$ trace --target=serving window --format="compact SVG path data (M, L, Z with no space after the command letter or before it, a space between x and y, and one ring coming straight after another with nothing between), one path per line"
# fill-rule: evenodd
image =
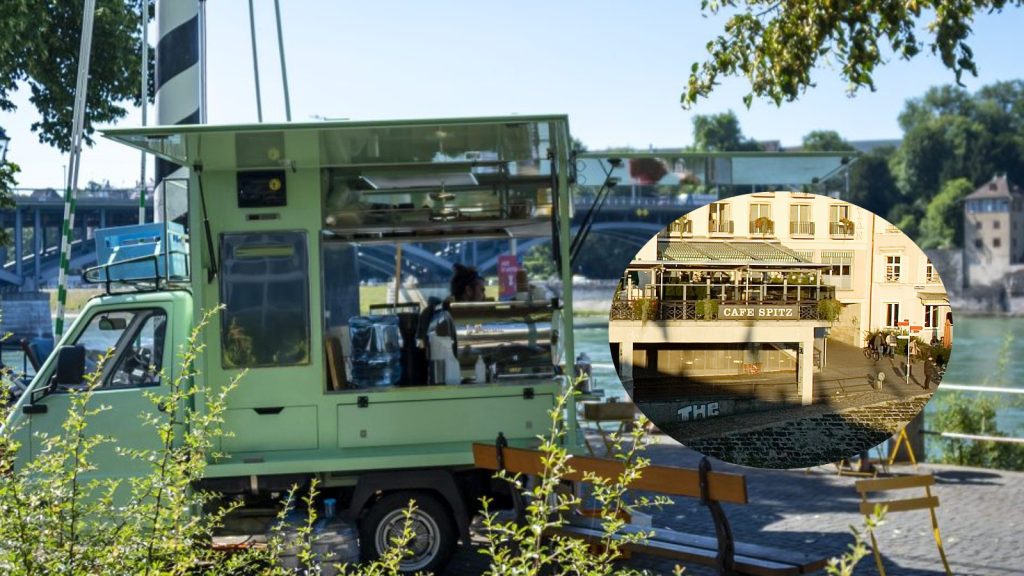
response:
M396 300L394 275L397 252L393 245L340 241L327 236L322 243L324 343L326 390L334 392L425 386L532 384L552 379L561 360L558 312L548 293L537 287L525 288L513 299L499 300L495 278L482 277L484 301L458 303L451 298L450 272L439 270L415 272L422 265L403 258ZM405 245L405 250L429 251L429 247Z

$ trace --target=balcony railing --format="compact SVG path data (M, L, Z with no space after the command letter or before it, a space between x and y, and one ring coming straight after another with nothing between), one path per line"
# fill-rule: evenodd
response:
M854 231L853 227L838 221L829 222L829 229L830 237L835 238L854 238Z
M636 300L617 300L612 303L609 320L616 321L702 321L727 320L750 321L749 317L730 318L721 316L722 307L755 305L772 306L798 306L799 318L789 319L775 319L779 321L803 320L808 321L826 321L819 309L817 300L794 300L753 302L713 300L716 304L705 309L705 301L685 300L650 300L642 304ZM763 319L760 321L770 321L770 319Z
M686 220L684 221L676 221L669 225L669 232L671 236L684 236L692 234L692 220Z
M711 220L709 223L709 233L714 234L734 234L734 224L732 220L718 221Z
M790 221L790 235L809 235L813 236L815 232L815 223L808 221Z
M749 227L750 235L755 236L774 236L774 222L769 221L767 222L755 220L749 220Z

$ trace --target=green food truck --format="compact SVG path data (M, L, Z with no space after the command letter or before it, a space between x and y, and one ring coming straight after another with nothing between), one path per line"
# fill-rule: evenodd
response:
M87 271L84 278L106 289L86 305L17 403L6 425L21 444L20 460L35 457L44 447L42 435L59 433L72 395L110 350L94 394L108 409L92 417L89 431L112 437L123 448L156 449L160 438L140 431L140 415L158 410L147 394L168 386L179 372L178 355L207 310L222 309L202 332L195 387L213 393L247 371L229 397L216 456L209 456L203 488L260 502L317 478L324 493L336 500L339 514L357 526L363 556L376 557L405 522L402 511L415 498L413 555L403 562L403 571L435 571L444 565L459 540L466 541L481 496L502 496L508 487L473 465L472 442L494 443L500 433L512 446L531 446L550 427L550 410L574 380L571 261L582 240L571 234L572 184L585 176L572 150L567 117L555 115L432 120L221 126L206 125L107 130L105 136L188 169L188 177L164 179L157 223L96 231L100 266ZM465 302L446 294L415 298L402 297L412 286L402 250L415 251L421 243L488 239L512 242L539 238L549 239L561 283L559 295L546 294L526 283L517 287L515 299ZM95 475L123 477L147 473L146 463L120 457L105 444L94 455ZM393 270L388 299L361 303L359 263ZM627 180L625 164L600 160L588 176L600 199L614 183L613 172ZM583 451L573 399L564 416L571 451ZM712 156L703 159L706 178L721 163ZM202 412L204 395L198 394L195 409ZM771 158L761 172L779 168ZM679 172L675 185L693 176ZM660 169L650 185L671 171Z
M179 126L107 131L106 136L189 169L188 179L165 179L159 223L101 230L96 235L100 265L86 272L85 279L107 289L85 306L14 409L8 426L19 435L24 459L42 450L41 433L58 433L70 403L68 390L79 386L110 349L94 394L108 409L92 419L89 431L110 436L123 448L158 448L158 436L140 432L139 414L157 410L146 395L176 377L178 355L206 310L224 307L202 333L196 368L199 388L214 392L245 370L249 371L229 396L217 458L208 462L204 487L226 494L269 495L317 477L324 492L337 498L339 514L358 523L363 554L376 557L402 523L410 495L416 498L414 555L402 565L407 571L437 570L467 533L480 498L500 488L486 471L474 469L471 442L494 442L500 432L512 445L528 445L549 428L551 410L573 373L563 360L572 357L570 257L570 135L565 116L516 116L499 118L229 126ZM398 247L426 241L552 238L565 290L556 298L527 289L512 301L459 302L440 294L426 304L419 302L360 302L359 260L374 246ZM146 464L117 456L112 449L94 454L98 476L145 474ZM401 247L390 266L402 275ZM576 418L568 418L569 437L576 438ZM394 290L408 286L395 277Z

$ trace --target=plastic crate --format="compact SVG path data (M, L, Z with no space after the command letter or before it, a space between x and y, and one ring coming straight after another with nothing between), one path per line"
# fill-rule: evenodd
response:
M99 267L98 281L132 281L184 279L188 277L188 250L187 237L181 224L170 222L116 227L97 230L95 237Z

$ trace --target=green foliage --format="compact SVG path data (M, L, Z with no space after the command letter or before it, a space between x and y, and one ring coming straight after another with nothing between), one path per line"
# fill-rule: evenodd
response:
M844 199L879 215L886 215L894 204L901 201L900 193L896 185L895 179L890 169L889 161L896 149L892 147L879 147L859 156L854 164L850 167L849 180L849 189Z
M591 497L594 501L604 534L600 547L593 548L584 540L547 534L553 529L566 524L563 516L583 503L580 497L564 489L563 478L572 471L572 459L565 447L566 430L564 416L569 392L561 396L550 414L552 422L538 449L543 453L544 471L529 488L523 477L502 472L497 475L523 494L525 503L525 519L519 524L515 519L501 520L497 514L490 511L490 500L483 500L484 529L487 542L481 552L490 558L490 566L486 574L512 574L526 576L554 573L567 573L594 576L616 574L642 574L636 570L612 563L623 558L623 548L629 544L643 541L652 536L651 531L641 531L617 538L611 537L626 524L625 518L630 512L672 504L665 496L626 498L627 486L640 477L650 461L642 455L648 443L644 421L639 422L625 438L614 434L612 440L617 459L625 464L624 472L611 480L587 474L585 481L593 486Z
M657 299L642 298L632 301L632 308L634 316L645 322L656 317L658 313L659 303Z
M534 246L524 254L522 261L522 265L530 278L539 279L546 279L558 276L558 271L556 268L552 254L552 249L550 244L540 244ZM621 274L621 267L618 273Z
M835 322L839 317L842 311L843 307L842 303L838 300L834 298L828 298L817 301L817 308L818 318L830 322Z
M707 299L699 300L695 306L696 315L705 320L712 320L717 318L719 307L719 301L708 297Z
M3 210L14 207L13 188L16 184L14 176L20 170L18 165L10 162L0 163L0 210ZM5 228L0 228L0 247L7 246L10 242L10 236Z
M823 152L846 151L855 151L854 147L839 135L839 133L833 130L815 130L805 135L802 140L802 149L805 151L819 151Z
M755 141L744 137L740 128L737 116L731 110L723 113L708 115L695 115L693 121L694 149L700 151L756 151L761 150L761 146Z
M743 98L748 107L755 96L768 99L777 104L794 100L812 85L811 72L823 61L834 61L851 94L864 87L874 90L873 78L876 68L885 62L889 52L902 59L910 59L926 48L938 55L945 66L952 70L959 84L963 73L978 74L973 54L968 42L975 13L1022 5L1022 0L978 0L970 2L871 0L848 3L819 2L778 2L774 0L702 0L702 10L714 14L724 10L731 12L722 34L707 44L708 59L701 63L693 62L686 91L681 96L681 103L687 108L710 94L722 76L744 75L750 85L750 92Z
M850 530L854 537L854 542L849 545L849 551L838 557L829 559L828 564L825 568L826 573L832 576L853 576L856 565L871 552L860 530L851 525ZM883 523L887 510L885 506L876 503L873 513L865 518L863 526L864 530L870 533Z
M0 90L0 110L10 112L16 109L11 97L23 82L31 92L30 100L41 118L32 124L32 130L38 133L41 142L53 145L65 152L69 150L74 96L81 33L83 2L6 0L0 3ZM98 0L94 24L84 135L88 143L95 124L112 123L126 115L125 102L138 106L141 100L141 34L140 19L143 0ZM153 54L151 50L150 81L152 85Z
M937 410L931 419L930 428L939 431L998 437L1009 436L997 427L997 411L1005 405L1003 396L993 393L956 392L941 393L936 399ZM937 441L939 448L939 461L957 465L1014 470L1024 470L1024 445L1013 443L968 440L940 437ZM998 386L1005 385L1007 365L1010 361L1010 351L1013 337L1011 333L1006 334L995 372L982 383L987 386ZM1019 435L1019 430L1009 435Z
M918 243L922 249L939 248L951 248L961 246L963 239L963 199L974 190L974 186L966 178L958 178L946 182L939 193L929 203L925 213L925 218L921 223Z

